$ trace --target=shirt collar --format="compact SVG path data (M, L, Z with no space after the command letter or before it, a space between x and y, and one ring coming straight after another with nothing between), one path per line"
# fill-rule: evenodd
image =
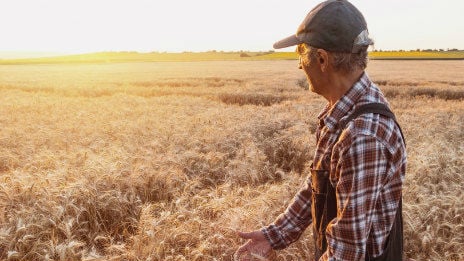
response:
M349 89L345 95L340 98L332 108L328 103L326 106L318 116L319 120L319 124L324 124L328 129L332 131L336 129L339 122L351 110L358 99L366 92L368 87L372 84L367 74L365 71L358 81Z

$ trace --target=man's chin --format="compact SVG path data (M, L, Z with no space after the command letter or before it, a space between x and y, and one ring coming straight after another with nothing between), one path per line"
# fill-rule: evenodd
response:
M310 83L309 88L309 90L314 93L316 94L320 94Z

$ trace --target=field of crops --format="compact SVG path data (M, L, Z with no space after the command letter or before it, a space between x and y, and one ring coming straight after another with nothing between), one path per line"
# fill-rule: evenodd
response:
M283 211L308 174L308 168L315 145L316 116L326 103L323 99L305 89L304 74L297 69L297 61L235 61L83 64L0 65L0 260L231 260L235 249L244 242L235 235L234 230L253 230L267 224ZM408 257L418 260L464 260L464 175L464 61L370 61L368 72L388 97L402 127L408 144L408 168L404 190L404 208L405 250ZM311 260L313 243L309 229L299 241L287 249L276 252L277 260Z

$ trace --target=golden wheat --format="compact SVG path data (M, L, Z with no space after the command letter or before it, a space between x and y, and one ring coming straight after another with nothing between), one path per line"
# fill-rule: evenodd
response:
M252 230L267 224L282 212L308 174L308 165L313 153L316 116L325 104L323 99L303 89L302 73L293 61L270 61L230 62L140 63L88 65L22 65L0 66L0 260L232 260L234 252L243 241L236 236L235 230ZM409 163L404 192L405 249L407 256L420 260L462 260L464 256L464 179L460 172L464 167L464 103L463 99L464 65L461 61L372 61L367 71L386 93L404 131L408 144ZM299 241L285 250L274 253L277 260L299 260L312 258L313 244L309 228Z

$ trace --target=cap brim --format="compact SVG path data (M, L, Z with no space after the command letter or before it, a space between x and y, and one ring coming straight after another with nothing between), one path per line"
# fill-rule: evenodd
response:
M292 35L279 41L275 43L274 42L273 48L275 49L279 49L288 47L297 45L302 43L303 42L299 40L296 35Z

